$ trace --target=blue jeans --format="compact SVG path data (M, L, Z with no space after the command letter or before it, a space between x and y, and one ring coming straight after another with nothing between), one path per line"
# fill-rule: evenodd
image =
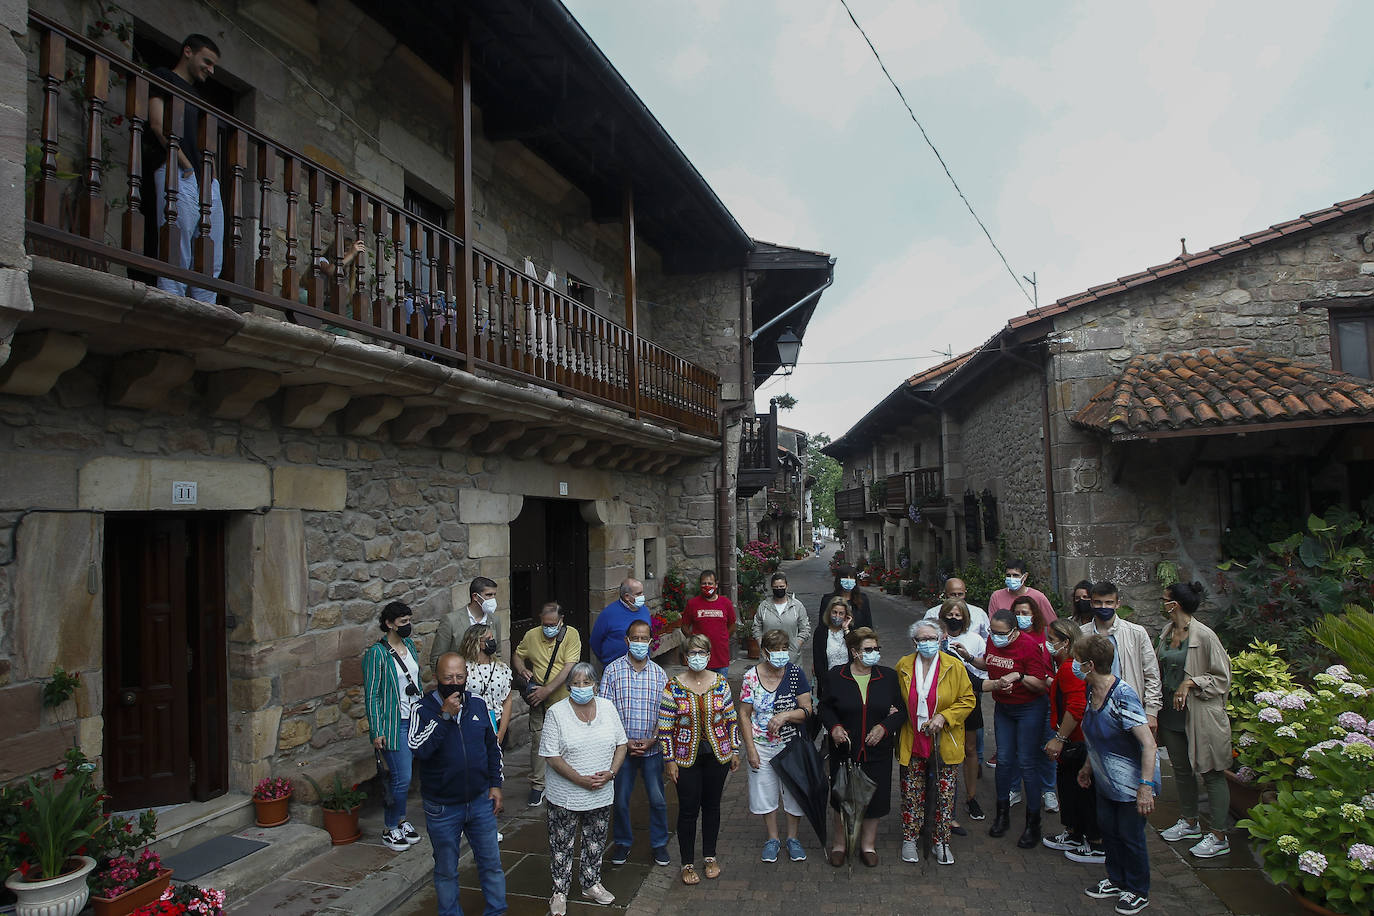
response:
M709 669L717 673L723 677L728 677L730 669L728 665L727 666L716 668Z
M487 916L507 913L506 882L497 841L497 825L491 801L484 793L467 804L441 805L427 800L423 801L427 832L433 848L437 916L463 916L459 903L458 870L461 836L466 833L478 870Z
M614 845L629 847L633 845L633 829L631 819L631 800L637 775L642 775L649 806L651 847L655 849L667 846L668 834L663 776L664 760L661 751L645 756L627 756L614 781L615 798L614 807Z
M1008 802L1013 785L1019 780L1023 781L1026 789L1024 795L1028 813L1039 812L1042 803L1041 794L1036 787L1042 785L1039 759L1042 755L1042 740L1048 697L1041 697L1023 704L997 703L994 718L998 760L995 778L998 804Z
M1096 799L1096 811L1106 857L1105 864L1108 877L1118 888L1148 898L1150 886L1150 872L1145 830L1146 819L1138 813L1135 801L1121 802L1108 799L1099 793Z
M198 232L200 217L200 198L198 175L179 179L178 196L175 207L177 215L176 231L171 238L168 260L173 266L194 269L193 241ZM213 245L209 275L218 279L222 269L224 225L219 183L217 178L212 180L209 232ZM193 285L188 291L188 283L160 276L156 284L159 289L205 302L215 302L216 293ZM166 164L155 170L155 197L157 209L157 224L159 228L166 222Z
M412 776L412 754L407 746L397 750L383 749L381 753L390 771L390 778L387 786L389 803L384 800L384 826L388 829L394 828L406 818L407 797Z

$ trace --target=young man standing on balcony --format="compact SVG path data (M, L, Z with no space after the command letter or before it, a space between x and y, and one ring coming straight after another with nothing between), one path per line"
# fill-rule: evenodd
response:
M688 600L682 619L682 628L685 637L700 633L708 637L712 646L708 667L723 677L728 676L731 657L730 643L736 624L736 616L731 599L717 592L717 578L714 570L704 570L699 577L700 593Z
M150 91L148 127L153 141L148 146L146 167L153 169L158 229L167 222L167 168L175 168L178 177L175 203L176 223L167 254L169 263L180 268L194 268L193 241L197 235L200 221L200 183L207 176L201 172L205 163L199 140L200 108L189 102L185 103L182 124L171 126L178 134L179 147L175 162L168 163L169 138L167 132L166 113L172 97L155 86ZM208 36L192 33L183 42L179 59L174 67L154 69L153 74L191 96L200 96L197 86L212 77L220 56L219 48ZM210 276L218 277L222 269L223 217L216 163L211 159L208 177L211 183L209 229L213 250ZM160 277L157 281L157 288L182 296L188 295L188 284L183 281ZM212 291L192 286L189 295L198 301L213 302L216 296Z

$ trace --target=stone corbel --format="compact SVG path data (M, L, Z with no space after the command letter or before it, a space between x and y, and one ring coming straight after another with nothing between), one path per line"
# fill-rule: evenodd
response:
M571 457L570 462L574 467L584 468L592 466L600 458L609 452L615 447L613 443L602 441L591 443Z
M256 404L274 395L280 389L281 379L278 374L260 369L240 368L213 373L208 377L206 409L213 418L228 420L240 420L247 416Z
M56 383L61 374L76 366L86 354L86 345L79 337L52 330L45 330L14 336L8 361L0 366L0 393L28 396L45 396Z
M492 425L483 433L473 438L472 443L474 452L483 455L495 454L501 451L511 442L523 435L527 428L526 424L513 421L504 421Z
M404 409L404 403L398 398L387 396L369 396L350 401L345 411L341 432L350 436L370 436L376 432L382 424L400 415Z
M511 443L508 449L510 455L517 460L528 460L534 458L541 450L555 442L558 437L558 430L550 428L537 428L529 431Z
M347 404L349 400L348 389L335 385L317 384L288 388L282 399L282 426L298 429L314 429L322 425L329 416Z
M448 449L458 449L466 446L473 436L488 428L490 420L481 414L456 414L451 416L436 429L431 438L437 447Z
M111 371L108 402L111 406L141 409L150 409L165 406L169 393L190 379L195 369L194 359L183 354L160 351L139 351L119 357Z
M447 419L447 411L441 406L421 406L407 409L391 422L390 431L392 442L405 445L414 445L420 442L430 430L440 426Z
M565 436L557 439L554 443L543 449L541 456L547 463L557 465L566 463L572 454L585 447L588 441L584 436Z

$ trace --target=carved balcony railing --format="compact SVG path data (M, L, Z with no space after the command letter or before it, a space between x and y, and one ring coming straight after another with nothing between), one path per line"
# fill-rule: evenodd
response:
M347 332L473 371L517 377L708 437L719 436L718 376L658 346L424 218L193 97L40 14L29 14L30 34L37 47L36 97L30 99L37 117L36 175L32 176L25 232L31 252L108 270L114 265L137 276L163 277L216 293L237 307L266 306L296 321ZM157 191L144 182L143 153L149 125L149 96L163 97L169 160L178 156L186 104L197 107L198 182L182 181L176 168L167 174L165 224L158 229L156 252L145 252L144 199ZM169 265L167 254L176 240L176 196L198 193L191 266ZM220 181L223 218L222 271L212 278L213 240L210 232L214 177ZM365 252L346 265L347 239L363 240ZM58 157L70 157L76 177L65 174Z
M919 468L887 476L884 512L894 517L905 517L912 505L919 508L943 501L945 495L943 491L942 470L938 467Z
M737 496L747 498L774 484L780 464L777 429L777 408L774 404L768 414L755 414L744 418L741 436L737 488Z
M861 486L835 492L835 504L837 517L842 520L861 520L874 511L870 508L872 501L868 486Z

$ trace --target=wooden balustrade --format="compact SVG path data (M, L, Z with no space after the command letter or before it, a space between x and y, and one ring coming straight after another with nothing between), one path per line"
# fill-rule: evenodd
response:
M125 61L40 14L30 13L30 29L36 34L42 105L38 167L26 229L34 252L90 264L93 258L214 292L230 301L260 304L308 322L353 332L473 371L510 374L706 436L719 435L717 376L671 353L445 230ZM143 175L150 95L165 98L163 131L171 160L180 148L185 105L197 110L196 140L202 153L194 185L174 168L167 175L156 251L145 251L145 202L157 193ZM198 192L191 265L168 263L179 233L177 199ZM211 276L213 179L218 179L224 223L221 275ZM79 88L78 128L61 132L65 87ZM71 154L81 165L76 183L59 171L59 153ZM117 228L106 223L111 202L123 194L124 215ZM350 241L360 239L365 251L349 261ZM634 359L638 358L638 398L632 387Z

